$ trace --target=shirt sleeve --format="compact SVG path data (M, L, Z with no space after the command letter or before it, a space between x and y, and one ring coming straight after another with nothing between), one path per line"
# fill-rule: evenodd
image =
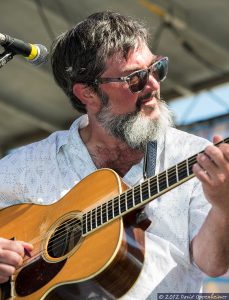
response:
M211 204L207 201L204 195L201 183L196 179L196 182L194 186L189 208L189 237L190 243L196 235L197 235L207 216L211 208Z
M0 209L16 204L23 202L24 192L26 188L25 182L26 162L25 155L24 151L17 151L13 153L6 156L0 160Z

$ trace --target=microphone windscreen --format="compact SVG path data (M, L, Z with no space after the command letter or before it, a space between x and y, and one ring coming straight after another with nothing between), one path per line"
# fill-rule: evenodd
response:
M34 45L37 49L37 54L35 58L31 59L28 59L27 57L28 62L32 63L30 64L37 65L35 66L41 65L47 62L48 60L49 53L46 47L40 44L34 44L33 47Z

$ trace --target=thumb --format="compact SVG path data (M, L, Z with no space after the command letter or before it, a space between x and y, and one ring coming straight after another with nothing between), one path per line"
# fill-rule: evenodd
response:
M216 136L213 136L213 143L215 144L223 140L222 136L218 135L214 135Z
M32 251L34 247L31 243L23 242L25 241L20 241L20 242L24 248L25 249L28 251Z
M31 253L33 249L33 245L29 243L22 241L21 242L21 243L24 249L24 255L30 257L31 259L31 256L32 258Z

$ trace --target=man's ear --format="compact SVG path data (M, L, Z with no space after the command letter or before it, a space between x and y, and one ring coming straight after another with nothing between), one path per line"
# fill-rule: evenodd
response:
M73 87L73 93L81 102L87 106L87 105L91 103L95 97L95 93L91 90L91 88L84 84L80 83L75 83Z

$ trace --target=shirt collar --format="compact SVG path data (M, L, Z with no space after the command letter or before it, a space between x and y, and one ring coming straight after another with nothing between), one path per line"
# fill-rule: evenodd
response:
M88 118L87 114L85 114L81 116L74 121L67 132L67 133L62 139L58 141L57 150L57 152L59 152L62 146L69 144L75 144L77 143L79 138L80 138L79 133L79 128L81 128L85 127L88 123Z

